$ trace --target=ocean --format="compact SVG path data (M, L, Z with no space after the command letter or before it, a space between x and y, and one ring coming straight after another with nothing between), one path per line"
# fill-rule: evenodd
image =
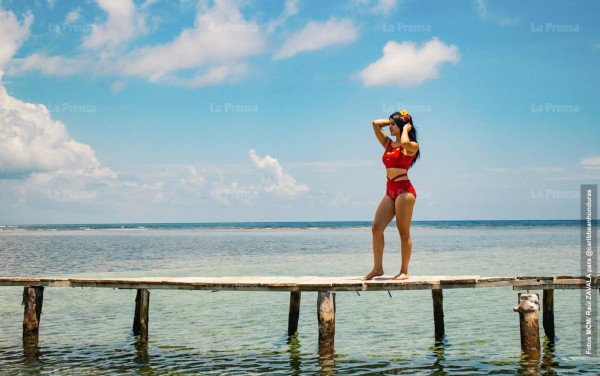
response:
M445 338L437 342L434 337L431 290L336 293L335 354L318 355L317 292L302 292L298 333L289 339L287 332L289 292L265 292L150 290L149 344L140 344L131 332L136 290L45 288L38 348L24 348L21 337L23 314L21 287L0 287L0 375L168 375L188 374L211 375L375 375L380 374L441 375L541 374L545 375L600 374L599 358L581 355L581 330L582 290L555 290L554 312L557 337L553 343L545 339L540 318L543 358L539 365L527 365L521 358L518 314L511 309L517 304L517 292L510 287L444 290ZM0 277L22 277L269 276L363 276L372 269L371 222L263 222L257 223L103 224L0 226ZM580 221L414 221L411 230L413 246L409 275L458 275L503 276L530 275L581 275ZM384 267L386 276L400 272L400 242L394 222L387 228Z

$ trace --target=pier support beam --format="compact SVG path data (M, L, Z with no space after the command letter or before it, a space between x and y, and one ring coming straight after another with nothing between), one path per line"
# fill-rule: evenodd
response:
M539 298L538 294L532 293L518 293L518 305L513 308L514 311L519 312L520 324L521 348L524 354L525 354L532 360L539 360L541 352L539 330Z
M301 295L301 291L291 291L290 296L290 303L288 323L288 336L291 336L297 332L298 328L299 315L300 309Z
M443 310L443 289L432 289L433 311L434 318L435 336L435 340L441 340L445 335L444 315Z
M133 328L133 332L135 336L140 336L140 342L147 342L148 338L149 307L149 302L150 294L149 290L145 289L137 289L135 312L134 317Z
M24 288L22 305L24 305L23 334L23 342L29 344L37 344L39 337L39 328L43 302L43 296L44 286L25 286Z
M335 292L318 291L318 302L317 306L318 310L319 340L319 353L329 353L333 352L335 331Z
M543 291L543 325L544 331L546 335L549 340L554 341L555 337L554 314L554 309L553 305L554 299L554 289L547 289Z

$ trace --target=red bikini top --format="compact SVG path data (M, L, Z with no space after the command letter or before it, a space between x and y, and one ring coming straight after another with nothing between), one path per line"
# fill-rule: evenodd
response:
M412 161L416 156L416 154L412 156L407 156L403 154L403 148L399 146L400 147L392 147L392 142L393 141L389 140L385 151L383 155L382 160L386 168L399 168L408 170Z

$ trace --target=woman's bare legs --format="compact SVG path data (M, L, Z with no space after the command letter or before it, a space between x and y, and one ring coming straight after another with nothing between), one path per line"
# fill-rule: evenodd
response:
M384 230L394 217L395 212L394 201L389 196L385 195L383 198L376 211L372 227L374 264L373 269L370 273L363 277L362 280L369 280L377 276L380 276L384 274L382 262L383 261L384 239Z
M412 240L410 236L410 225L414 206L416 199L412 193L404 193L396 198L395 203L396 220L401 242L401 254L402 262L400 270L400 273L395 276L394 279L401 280L408 278L408 268L412 250Z

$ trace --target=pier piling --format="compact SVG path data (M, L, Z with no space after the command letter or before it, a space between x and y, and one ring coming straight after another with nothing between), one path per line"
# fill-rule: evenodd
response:
M300 309L301 295L301 291L292 291L290 294L290 303L288 323L288 335L291 336L297 332L298 328L299 315Z
M318 291L318 314L319 336L319 353L327 353L332 352L334 347L335 325L335 293L327 291Z
M513 310L519 313L520 323L521 348L523 353L528 356L532 361L540 358L541 352L539 330L539 298L538 294L532 293L518 293L518 305L513 308Z
M435 339L438 340L442 339L445 335L444 315L443 310L443 289L432 289L433 311L434 319L435 335Z
M554 299L554 289L544 289L543 292L543 326L545 334L549 340L554 341L555 337L554 314L554 307L553 303Z
M140 342L147 342L148 338L149 307L149 302L150 294L149 290L145 289L137 289L136 300L135 312L134 316L133 331L134 335L140 336Z
M25 286L24 288L22 305L24 305L23 334L23 341L32 344L37 344L39 336L39 328L42 310L43 300L43 295L44 287L40 286Z

